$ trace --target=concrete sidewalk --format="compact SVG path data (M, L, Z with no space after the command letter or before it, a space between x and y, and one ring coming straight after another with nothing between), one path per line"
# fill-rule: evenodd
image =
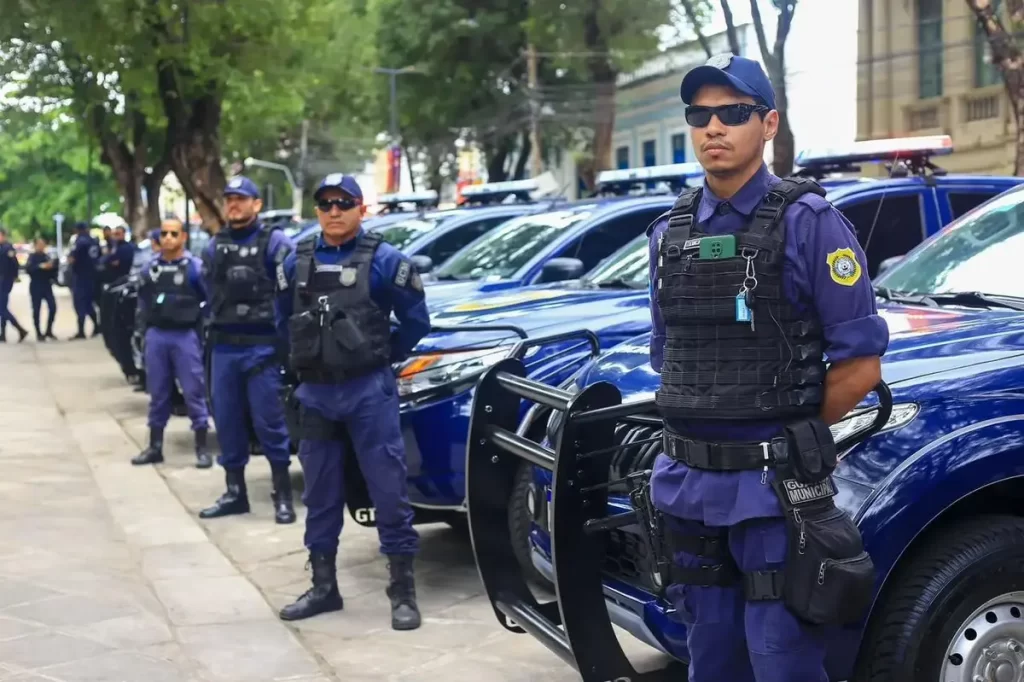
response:
M417 589L425 623L418 631L401 633L390 630L384 559L379 555L376 532L347 521L339 554L339 584L346 609L286 626L274 613L308 588L299 467L293 463L298 523L287 526L273 524L269 468L264 458L255 458L247 471L252 514L200 522L195 515L223 491L223 471L194 469L188 419L172 418L165 435L165 463L156 467L133 467L127 462L146 443L146 395L132 392L99 340L37 344L31 338L20 344L0 345L0 462L6 465L0 510L0 609L0 671L0 680L227 681L419 680L570 681L580 676L532 638L507 632L497 623L476 571L467 536L444 525L419 526L423 546L417 561ZM70 301L62 289L57 334L63 340L75 332ZM647 666L662 660L626 634L622 644ZM26 294L15 289L13 312L30 325Z

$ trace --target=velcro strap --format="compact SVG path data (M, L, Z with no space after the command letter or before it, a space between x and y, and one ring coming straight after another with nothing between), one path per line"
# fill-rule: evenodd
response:
M781 449L781 454L785 457L786 441L780 437L768 442L734 442L714 443L695 440L666 430L663 435L664 439L664 451L667 456L692 468L716 471L740 471L775 467L778 458L776 451Z
M783 598L784 582L784 573L780 571L755 571L743 575L745 597L747 601L759 601L778 600Z
M767 384L779 387L796 386L821 383L824 376L824 369L821 364L777 373L754 370L723 371L718 369L709 371L685 372L662 371L661 378L663 383L675 385L762 385Z
M810 386L799 389L762 393L753 399L743 396L685 396L657 391L658 406L671 409L692 410L737 409L791 407L799 407L822 404L824 390L822 386Z
M694 535L682 533L672 528L666 528L666 537L671 553L682 552L693 556L725 562L732 561L728 546L728 535L726 529L717 535Z
M737 584L742 576L735 564L729 562L710 566L703 566L688 568L684 568L673 563L670 567L669 571L671 583L678 584L711 587L709 586L728 587Z

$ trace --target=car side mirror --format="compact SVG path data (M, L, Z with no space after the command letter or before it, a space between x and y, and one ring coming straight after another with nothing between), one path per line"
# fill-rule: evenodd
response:
M901 255L888 258L884 260L879 264L878 269L876 274L879 275L890 269L905 257Z
M576 258L571 258L564 257L550 259L543 267L537 283L556 282L577 279L581 277L584 273L584 265L582 261Z
M418 254L411 257L411 261L420 274L427 274L433 269L434 265L432 259L425 255Z

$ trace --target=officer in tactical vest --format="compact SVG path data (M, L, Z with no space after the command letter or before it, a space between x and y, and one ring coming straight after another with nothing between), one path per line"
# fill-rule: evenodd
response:
M175 380L180 384L194 433L196 461L196 468L209 468L213 464L207 451L208 416L202 352L199 329L203 313L203 304L208 300L207 291L201 275L201 261L183 249L186 237L182 222L171 218L161 224L160 255L147 263L141 272L135 321L138 328L143 331L147 389L150 399L148 422L150 433L149 446L131 461L134 466L163 462L163 443L164 429L170 417Z
M104 265L106 270L105 283L110 284L128 275L132 267L136 250L134 243L127 239L125 227L119 226L112 230L110 239L107 243L108 253L103 257Z
M19 323L9 311L8 306L11 291L19 276L19 265L16 252L12 245L8 243L7 231L0 227L0 342L6 342L6 327L9 322L19 334L19 343L24 340L28 333Z
M250 512L244 471L249 459L249 427L250 421L271 468L276 523L286 524L295 522L289 474L290 444L280 393L283 358L276 334L275 306L276 282L283 278L282 264L293 247L282 231L264 227L257 217L263 205L256 185L249 178L237 177L229 181L224 191L227 226L216 234L204 253L203 265L211 300L211 323L208 343L212 346L211 371L213 413L222 450L217 462L225 469L226 491L213 505L199 512L202 519Z
M93 324L93 336L100 334L95 306L95 297L97 278L96 267L101 255L101 248L97 240L89 234L89 225L83 221L75 224L76 233L74 246L67 260L73 275L71 285L73 301L78 323L78 333L71 340L85 339L85 319L90 319Z
M29 291L37 342L44 342L48 339L56 339L53 333L53 324L57 310L53 289L53 284L57 275L58 262L47 254L48 240L40 236L35 239L34 252L28 256L25 269L30 278ZM41 324L41 310L43 302L47 303L48 319L45 333Z
M665 454L657 458L651 482L651 499L664 516L673 565L668 595L687 627L691 682L825 682L823 626L850 623L862 618L870 604L875 574L855 524L833 504L836 447L829 429L861 401L880 380L880 358L888 344L888 328L877 312L864 256L851 225L824 197L824 191L810 179L779 180L763 164L764 145L777 134L779 119L772 86L757 62L723 54L688 72L680 87L695 150L706 175L703 187L684 190L672 210L649 227L653 326L650 363L662 374L656 401L665 421Z
M413 513L408 499L405 453L400 427L396 379L390 364L405 357L430 328L421 279L410 261L378 235L361 229L361 220L366 211L360 187L352 176L333 174L324 178L315 195L322 236L304 240L284 264L285 286L280 296L281 330L290 345L290 366L300 382L295 394L299 404L300 460L306 481L303 500L307 507L305 539L313 572L312 588L279 613L283 620L296 620L343 608L336 580L336 558L345 505L343 477L345 431L349 437L376 511L381 551L389 559L392 628L411 631L421 624L414 590L413 559L418 550L418 535L412 526ZM394 328L390 321L392 311L399 322Z

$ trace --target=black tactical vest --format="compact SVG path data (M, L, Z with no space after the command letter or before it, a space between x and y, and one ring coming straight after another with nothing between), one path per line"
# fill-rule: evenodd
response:
M300 242L297 253L294 301L294 313L289 320L290 362L300 381L327 384L340 383L371 372L391 362L391 332L389 312L380 308L370 296L370 279L373 257L382 240L379 234L363 232L359 237L352 253L339 265L328 265L318 262L315 257L316 238Z
M274 325L274 300L276 292L275 281L267 274L266 255L272 231L261 227L254 242L250 244L240 244L232 240L228 230L223 230L214 237L214 254L212 266L212 324L217 325Z
M189 283L189 258L184 258L177 263L167 264L154 260L142 274L142 285L148 297L149 305L145 318L148 326L164 329L188 329L197 327L201 314L201 302L198 292Z
M823 196L826 192L810 178L784 179L767 193L755 210L749 223L735 235L735 256L729 258L718 240L709 240L702 259L700 240L709 236L694 222L703 188L687 189L680 195L670 213L669 226L658 243L659 263L655 297L666 326L663 368L656 403L664 417L682 419L762 420L816 416L823 399L824 364L822 328L813 311L798 315L783 293L783 270L786 227L782 217L787 207L808 191Z

